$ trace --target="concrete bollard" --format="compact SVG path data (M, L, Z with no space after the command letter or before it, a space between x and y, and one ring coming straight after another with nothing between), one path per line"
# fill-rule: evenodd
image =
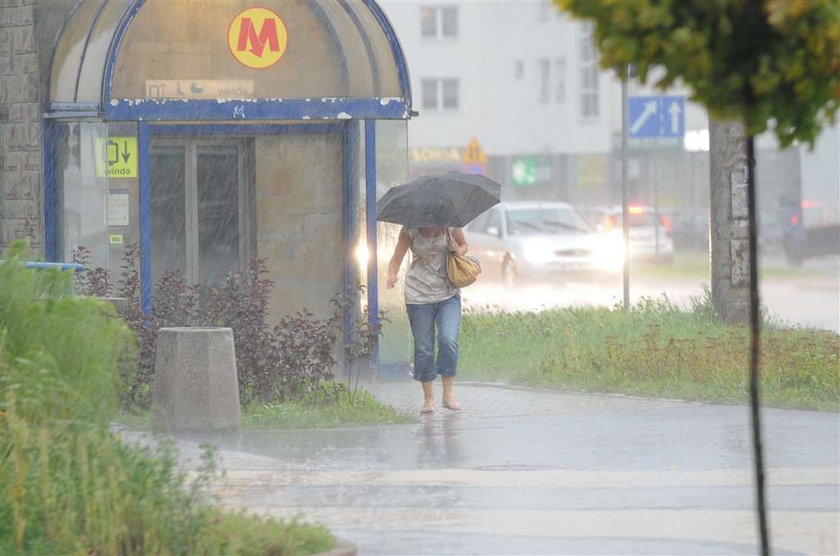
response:
M237 371L232 330L228 328L161 328L158 333L153 390L153 402L159 412L157 419L166 429L174 431L220 429L239 429L241 422Z

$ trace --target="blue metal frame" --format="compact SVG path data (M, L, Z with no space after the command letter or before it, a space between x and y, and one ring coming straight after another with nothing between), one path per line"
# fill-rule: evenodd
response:
M230 124L213 123L209 124L151 124L150 128L152 135L197 136L220 135L228 137L237 136L272 135L302 135L340 133L344 131L345 125L340 123L310 124Z
M104 71L101 101L101 106L106 107L111 96L113 77L117 56L120 50L121 44L128 27L146 0L134 0L134 4L125 12L113 35L106 59L106 66Z
M403 99L390 97L370 98L329 97L316 99L291 99L229 100L201 99L182 100L176 99L112 99L104 107L104 118L109 121L198 121L310 120L389 119L408 119L410 115L410 104Z
M58 138L54 137L56 126L52 120L44 119L42 123L42 156L44 187L43 197L44 201L44 217L43 228L44 232L43 245L45 258L49 261L55 261L57 257L57 237L56 233L57 225L57 194L55 188L55 173L56 151L55 146Z
M66 271L71 270L75 272L80 272L86 270L83 265L76 263L41 262L33 262L31 261L24 264L25 268L40 270L56 270Z
M366 236L368 256L367 267L367 281L368 321L371 328L375 330L379 323L378 284L377 228L376 213L377 191L376 140L376 120L365 120L365 202ZM371 355L371 363L376 370L379 366L379 346L377 342Z

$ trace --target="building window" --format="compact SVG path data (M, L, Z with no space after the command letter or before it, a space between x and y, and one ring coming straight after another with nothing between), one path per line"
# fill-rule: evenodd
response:
M457 110L459 107L459 80L456 78L441 79L442 89L443 110Z
M421 81L422 97L422 108L429 110L438 110L438 80L434 79L424 79Z
M431 39L455 39L458 35L458 14L457 7L453 6L445 6L431 7L425 6L420 8L421 26L421 37Z
M585 118L597 118L599 115L599 79L597 63L597 54L590 27L585 29L581 36L580 51L581 115Z
M539 85L539 94L538 98L539 102L544 103L548 102L551 97L551 85L550 74L551 67L549 59L538 59Z
M441 79L421 79L422 103L423 110L445 110L449 111L458 110L460 105L459 96L459 79L455 78L445 78Z
M555 80L555 92L554 90L555 101L559 103L565 102L566 94L566 62L564 58L558 58L554 60Z
M522 80L524 76L524 64L522 60L516 60L514 63L514 78L517 80Z

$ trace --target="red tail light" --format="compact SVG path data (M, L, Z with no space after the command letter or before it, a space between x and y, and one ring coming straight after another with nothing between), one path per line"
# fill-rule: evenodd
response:
M793 225L798 225L800 221L799 215L797 214L795 214L790 217L790 223Z
M672 232L672 224L670 220L664 215L660 214L660 218L662 226L665 228L666 234L670 236Z

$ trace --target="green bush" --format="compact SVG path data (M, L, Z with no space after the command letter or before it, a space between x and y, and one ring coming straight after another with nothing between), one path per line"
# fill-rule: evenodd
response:
M56 271L32 271L24 268L25 245L18 245L4 255L0 267L0 479L0 554L186 554L312 554L332 547L332 536L322 528L222 513L202 496L203 488L214 472L212 456L194 480L177 470L177 458L171 445L152 450L125 444L109 432L109 423L118 406L119 365L133 353L131 331L119 320L108 303L69 295L72 275Z

